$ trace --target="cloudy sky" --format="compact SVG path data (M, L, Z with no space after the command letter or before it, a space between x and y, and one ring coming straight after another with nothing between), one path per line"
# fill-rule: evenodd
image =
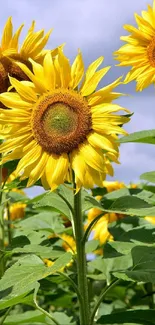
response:
M8 16L12 15L15 28L17 28L21 23L25 22L25 28L23 32L23 38L33 19L36 19L36 29L43 29L48 30L52 27L54 29L47 47L52 48L65 42L66 43L65 52L72 62L79 48L81 49L86 67L93 60L102 55L105 57L104 64L113 66L100 85L102 86L112 81L121 75L126 73L127 69L120 68L115 66L116 62L112 57L112 52L118 49L122 43L120 40L120 35L127 35L123 28L123 24L130 24L135 25L134 12L141 13L141 11L147 9L147 4L152 4L152 0L52 0L1 0L0 25L1 32ZM130 109L134 114L130 123L126 128L129 132L133 132L141 130L154 128L155 120L154 106L155 98L155 91L153 86L149 87L141 93L135 93L135 84L134 82L117 89L132 96L122 97L118 102L123 106ZM141 173L155 169L155 160L154 147L150 145L136 144L123 144L121 147L121 156L120 154L121 165L115 168L115 179L121 180L126 182L137 181Z

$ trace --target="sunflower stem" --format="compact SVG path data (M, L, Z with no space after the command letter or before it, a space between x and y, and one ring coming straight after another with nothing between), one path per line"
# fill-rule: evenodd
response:
M11 221L10 210L10 206L8 201L6 204L7 214L8 221L7 219L8 223L7 225L8 231L8 242L10 246L12 238L11 225Z
M4 214L3 201L2 203L3 199L3 193L2 188L3 190L2 181L2 164L0 167L0 247L1 251L4 251L5 246L4 243L5 235L4 218ZM0 279L3 276L5 269L4 257L2 253L0 257ZM1 154L0 156L1 158Z
M77 264L78 286L79 292L82 298L79 302L80 320L80 325L89 325L90 323L89 301L88 294L87 270L86 266L86 262L85 245L82 243L83 239L83 222L81 204L81 191L80 191L74 195L74 213L73 217L74 227L76 246L77 253L76 258ZM74 189L76 192L76 185L74 182Z

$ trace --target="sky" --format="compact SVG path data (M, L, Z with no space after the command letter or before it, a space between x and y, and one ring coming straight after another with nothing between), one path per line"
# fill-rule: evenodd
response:
M65 53L72 62L80 47L86 67L94 60L103 55L105 57L103 66L111 65L112 67L104 79L100 84L100 88L113 81L120 76L126 73L129 70L115 65L119 62L114 61L112 53L118 49L124 43L120 40L120 36L127 35L127 33L123 28L123 24L128 24L135 25L134 12L140 14L142 10L146 10L148 4L152 5L152 0L51 0L1 0L0 25L0 31L1 33L8 16L12 16L15 29L24 21L25 25L22 38L26 35L28 29L33 19L36 20L36 31L43 28L47 32L50 28L54 28L47 47L48 48L53 48L65 42ZM155 120L154 116L155 88L151 86L140 93L135 93L135 82L122 86L117 90L131 96L125 96L117 101L120 105L131 110L134 114L129 124L124 127L129 133L154 128ZM120 150L120 159L121 165L114 165L115 172L115 176L108 180L119 180L127 183L131 182L137 182L141 174L155 169L155 157L154 146L150 145L136 144L131 143L129 144L122 144ZM34 194L34 189L29 190L30 195Z

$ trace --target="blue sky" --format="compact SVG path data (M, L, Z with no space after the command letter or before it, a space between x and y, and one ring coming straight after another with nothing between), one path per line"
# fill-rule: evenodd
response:
M46 31L54 27L50 40L48 44L48 48L53 48L62 43L66 42L65 52L72 62L79 48L81 49L86 67L92 61L101 55L105 56L104 65L112 65L111 69L100 85L102 86L107 83L111 82L119 76L126 73L129 70L114 66L117 62L112 59L112 52L118 49L122 43L119 36L128 34L123 29L123 24L130 24L135 25L134 12L141 13L141 11L147 9L147 4L152 4L151 0L78 0L1 0L0 25L1 32L6 20L10 14L13 18L13 23L16 29L21 23L25 22L25 27L22 35L24 36L33 19L36 19L36 30L44 28ZM154 115L155 90L152 85L141 93L135 93L135 83L122 86L120 90L125 93L131 95L120 99L118 103L134 112L131 122L126 127L129 133L141 130L154 128L155 120ZM121 165L115 167L115 175L114 179L124 181L128 183L131 181L137 181L141 173L155 169L155 162L154 146L139 144L121 144L120 157Z

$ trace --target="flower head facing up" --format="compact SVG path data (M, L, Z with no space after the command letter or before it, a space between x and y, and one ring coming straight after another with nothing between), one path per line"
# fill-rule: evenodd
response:
M132 68L128 73L125 79L125 83L135 80L137 81L137 85L136 90L141 91L152 83L155 83L155 0L154 0L152 8L149 4L148 7L148 11L142 11L142 16L135 14L135 17L138 28L130 25L125 25L124 28L126 30L130 33L130 35L121 37L121 41L122 40L128 43L123 45L119 50L115 52L116 58L120 62L119 66L131 66Z
M117 134L126 134L121 125L129 121L129 118L115 113L121 110L128 111L118 105L111 103L112 99L118 98L120 94L112 91L116 86L120 84L120 79L105 87L95 92L97 85L109 69L109 67L96 71L98 67L103 61L102 57L98 59L89 66L83 80L84 70L84 66L81 53L78 54L71 67L68 59L59 48L57 56L53 59L50 53L46 54L42 66L30 59L33 69L33 73L23 63L18 63L19 66L31 81L18 81L14 78L10 77L10 82L16 91L4 93L0 95L0 101L10 109L6 111L0 110L0 122L6 126L4 134L5 141L0 147L0 152L4 153L2 163L14 159L20 159L17 167L15 173L23 179L29 178L27 186L32 186L40 177L45 188L51 188L53 191L58 185L67 181L72 182L72 169L74 172L76 185L78 190L83 186L87 188L92 188L95 184L102 187L106 174L113 175L113 169L111 165L111 161L118 163L118 157L119 153L117 139Z
M31 69L31 63L27 60L30 58L37 62L42 62L45 55L48 51L43 49L47 42L51 32L51 30L44 36L44 29L34 33L35 22L33 21L31 26L19 50L19 39L22 29L24 25L22 24L13 35L13 27L11 17L9 17L4 28L2 37L0 45L0 93L7 91L10 84L9 81L8 74L13 77L17 78L19 80L30 80L15 62L21 62L25 64ZM54 50L50 52L54 54L57 53L57 49Z

